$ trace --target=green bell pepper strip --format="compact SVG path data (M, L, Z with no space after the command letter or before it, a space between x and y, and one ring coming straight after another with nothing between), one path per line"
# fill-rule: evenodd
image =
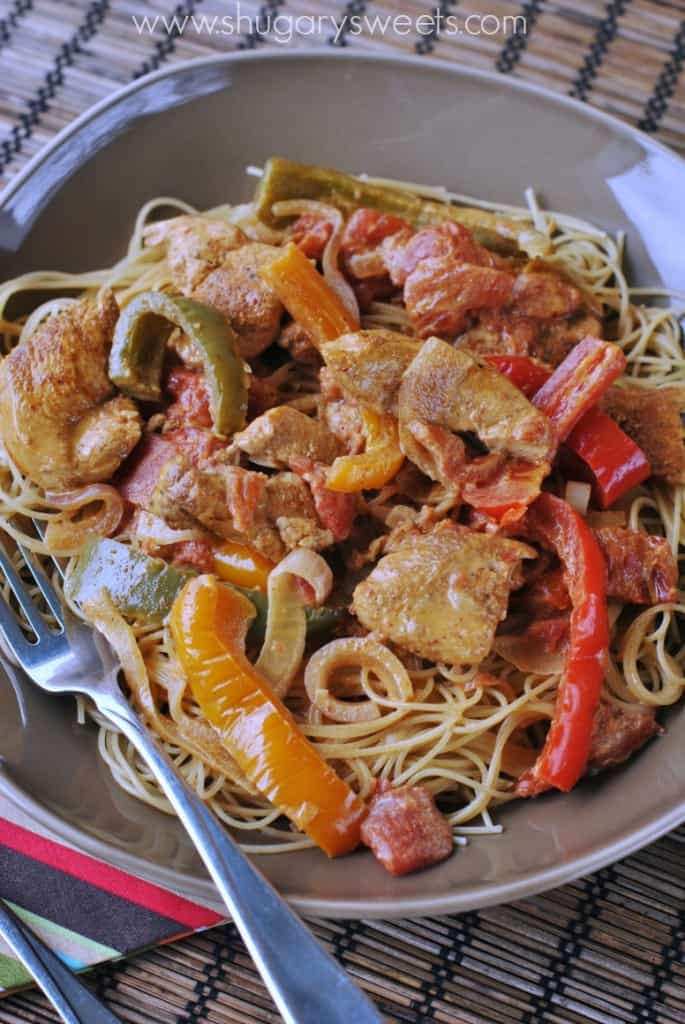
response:
M66 581L66 593L69 598L81 606L94 597L103 587L107 588L112 602L119 612L132 618L162 621L169 612L176 596L188 579L195 575L193 571L177 569L160 559L136 552L126 545L109 539L95 539L88 543L81 552Z
M174 328L179 328L187 335L201 359L210 394L210 407L215 431L220 434L231 434L244 427L247 407L248 375L246 366L239 354L236 336L224 316L213 308L185 297L172 297L160 292L150 291L136 296L124 309L116 325L109 361L109 378L123 393L142 401L160 401L162 397L161 380L167 340Z
M267 597L262 591L231 585L249 599L255 608L256 614L250 625L248 633L248 642L253 645L262 644L266 633L268 610L268 604ZM341 621L344 613L344 608L322 606L317 608L307 606L305 610L305 614L307 626L307 639L317 637L330 631Z
M161 622L169 613L177 595L189 578L196 575L195 571L175 568L159 558L149 556L133 550L128 546L110 539L93 539L85 546L68 576L65 587L68 598L81 606L106 586L113 603L119 612L132 618ZM249 641L254 644L263 642L266 630L268 606L266 595L260 591L223 583L238 590L250 600L255 609L255 617L250 626ZM344 608L318 607L306 607L307 638L327 633L342 619Z
M540 256L550 248L547 239L529 226L488 211L425 199L412 193L367 182L335 170L302 164L281 157L271 157L266 163L255 193L255 207L259 219L270 227L283 227L284 219L275 216L271 208L275 202L297 199L309 199L331 204L348 216L360 206L399 216L418 229L451 220L461 224L472 232L476 240L488 248L507 255L516 254L520 248Z

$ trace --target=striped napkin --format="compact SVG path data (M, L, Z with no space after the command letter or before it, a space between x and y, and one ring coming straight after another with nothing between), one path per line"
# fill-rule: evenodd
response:
M177 939L219 923L223 919L215 912L46 837L15 808L0 802L0 894L41 939L75 971ZM30 983L31 978L0 937L0 997Z

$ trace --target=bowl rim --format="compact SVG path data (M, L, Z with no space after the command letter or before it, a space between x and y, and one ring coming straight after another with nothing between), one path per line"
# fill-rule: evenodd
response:
M432 58L341 50L317 45L309 49L261 52L247 51L213 55L170 64L131 82L90 107L61 130L14 175L0 194L0 214L56 151L106 111L154 83L186 72L190 67L252 63L303 63L324 59L345 64L365 63L390 66L399 71L408 66L450 75L456 81L467 78L529 94L560 105L640 142L643 147L681 162L685 177L685 160L670 147L615 116L544 86L455 62ZM542 869L533 870L509 881L484 883L475 902L473 887L465 892L446 892L439 896L380 899L336 899L287 894L287 899L302 912L313 917L346 918L388 918L464 912L535 895L589 874L642 848L685 821L685 794L681 800L637 829L599 845L585 855ZM167 887L208 906L223 909L209 878L183 873L121 850L61 818L34 798L5 772L0 758L0 794L50 836L70 844L81 851L155 883ZM48 204L54 193L51 189L36 211ZM74 165L69 174L55 183L57 188L77 169ZM93 154L85 150L79 167Z

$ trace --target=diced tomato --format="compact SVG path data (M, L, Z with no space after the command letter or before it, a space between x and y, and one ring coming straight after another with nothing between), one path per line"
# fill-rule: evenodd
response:
M399 217L376 210L366 208L362 208L355 211L346 223L341 240L341 255L346 256L367 252L377 247L386 238L406 229L411 230L409 224Z
M174 367L168 374L165 384L165 391L176 400L167 408L166 421L167 428L186 427L198 427L211 428L213 424L210 408L210 398L206 380L204 374L182 367Z
M549 466L545 464L536 465L520 460L510 460L503 465L490 480L475 484L466 484L462 493L464 500L476 509L498 521L501 526L511 525L519 520L525 513L527 508L539 495L542 482L549 472Z
M650 605L660 602L676 601L679 574L678 565L668 541L662 537L648 534L641 530L612 527L604 527L596 530L595 534L607 563L607 595L629 603Z
M254 522L258 507L263 497L267 478L262 474L236 466L224 468L223 476L226 487L227 502L236 530L242 533L248 533Z
M306 458L297 458L290 461L290 469L301 477L309 485L318 519L323 527L331 531L334 541L338 542L346 539L350 534L358 509L356 494L349 494L332 491L326 487L326 478L329 467Z
M446 819L437 808L433 795L426 787L418 785L392 788L389 782L382 781L370 801L368 813L361 830L362 841L368 846L390 874L399 876L427 867L448 857L453 849L452 831Z
M165 558L180 566L186 566L194 568L200 573L212 573L214 569L213 553L214 547L210 539L201 539L183 541L170 546L165 552Z
M154 491L157 486L164 465L178 453L177 446L156 434L147 434L136 447L119 471L115 480L115 484L125 501L142 508L149 509Z
M434 258L445 259L457 264L464 263L484 267L494 268L507 265L502 260L475 241L472 233L465 227L454 222L447 222L422 229L413 235L402 247L394 247L388 253L388 260L391 277L396 284L402 285L410 274L425 260Z
M447 341L453 340L467 327L470 314L486 309L497 309L507 305L511 297L514 279L513 275L508 271L464 263L456 263L452 257L444 256L423 259L407 278L404 287L404 300L411 323L420 339L434 335Z
M312 213L306 213L299 216L290 229L290 237L305 255L310 259L320 260L333 231L333 226L331 222Z

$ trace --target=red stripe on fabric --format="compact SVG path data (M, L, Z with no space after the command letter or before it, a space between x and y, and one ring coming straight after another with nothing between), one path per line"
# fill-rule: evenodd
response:
M221 916L210 910L95 859L54 842L0 817L0 844L91 884L121 898L171 919L191 929L207 927L218 923L222 920Z

